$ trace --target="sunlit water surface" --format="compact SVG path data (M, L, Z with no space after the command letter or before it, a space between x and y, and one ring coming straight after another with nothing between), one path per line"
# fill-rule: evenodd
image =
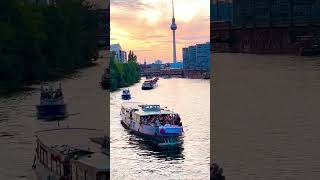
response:
M167 107L172 110L180 114L184 127L184 132L183 143L181 147L163 148L158 147L151 144L147 141L135 135L128 132L120 123L120 116L119 114L122 102L121 97L121 91L111 92L110 101L111 109L110 113L111 119L111 178L114 179L209 179L210 145L210 80L181 79L180 78L164 79L160 78L158 82L158 87L152 90L141 90L142 81L130 87L132 97L131 101L156 104Z

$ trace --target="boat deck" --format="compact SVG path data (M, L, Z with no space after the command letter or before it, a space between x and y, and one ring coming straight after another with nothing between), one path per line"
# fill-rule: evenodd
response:
M135 111L135 113L141 116L145 116L159 114L165 115L170 114L176 114L175 112L165 109L161 108L161 109L162 110L158 111L153 110L155 111L150 110L152 111L147 110L149 111L142 110L144 109L139 105L145 105L147 104L136 102L125 102L121 105L126 109L138 109L138 111Z
M36 132L36 136L42 143L61 154L66 155L73 154L77 152L79 153L83 152L90 150L90 152L101 152L101 144L100 144L96 142L92 141L92 138L103 138L105 137L105 133L101 130L92 129L78 128L62 128L58 129L53 129L40 131Z

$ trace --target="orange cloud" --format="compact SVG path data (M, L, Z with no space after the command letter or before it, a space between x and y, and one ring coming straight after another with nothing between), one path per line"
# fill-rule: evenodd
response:
M139 62L143 62L145 58L148 62L152 62L157 59L161 59L165 62L172 62L172 32L170 29L172 15L171 0L111 0L111 44L120 43L124 50L133 50L137 54ZM208 42L210 38L210 3L206 0L175 0L175 11L176 23L178 27L176 31L177 55L178 60L182 60L182 48L194 44L199 43Z

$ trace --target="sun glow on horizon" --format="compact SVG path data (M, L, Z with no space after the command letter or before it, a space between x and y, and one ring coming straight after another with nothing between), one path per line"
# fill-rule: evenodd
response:
M119 43L125 51L133 50L137 55L140 62L145 59L149 62L152 62L157 59L160 59L164 62L172 62L172 32L170 29L172 14L171 0L164 1L162 0L139 0L131 5L118 3L120 2L116 0L111 0L111 44ZM178 29L176 30L177 52L177 60L181 61L182 57L182 48L194 44L208 42L210 38L209 3L207 0L175 0L175 16ZM113 1L118 2L113 4Z

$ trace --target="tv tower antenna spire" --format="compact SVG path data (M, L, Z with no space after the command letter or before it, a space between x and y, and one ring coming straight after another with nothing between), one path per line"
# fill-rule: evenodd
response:
M177 26L175 22L174 11L174 5L173 0L172 1L172 15L173 15L172 19L172 23L170 27L173 32L173 63L176 63L176 44L175 35L175 31L177 28Z

